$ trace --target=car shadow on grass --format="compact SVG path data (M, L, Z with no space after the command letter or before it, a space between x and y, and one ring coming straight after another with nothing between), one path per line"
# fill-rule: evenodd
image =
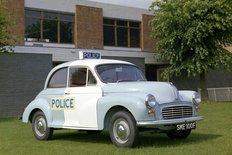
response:
M108 133L109 132L103 132L100 134L88 134L84 131L78 131L76 132L68 132L66 133L64 132L56 134L53 135L53 140L57 140L70 141L82 142L89 143L96 143L109 144L111 142L110 137Z
M213 134L195 133L191 133L189 137L185 139L171 139L166 136L166 134L156 134L144 133L140 133L139 138L139 143L138 147L152 147L150 146L158 147L177 146L185 144L186 145L190 145L196 143L207 141L210 141L218 138L222 136L222 135ZM85 132L81 132L79 131L77 132L65 133L65 132L54 134L53 139L53 140L72 141L88 143L94 143L109 144L113 142L111 142L109 133L105 131L99 135L97 134L93 134L89 135Z
M186 145L190 145L196 143L207 141L210 141L218 138L222 136L222 135L213 134L195 133L191 133L189 137L185 139L171 139L166 136L166 134L149 134L145 133L147 134L140 135L140 142L139 147L147 147L152 146L159 147L176 146L183 145L183 143Z

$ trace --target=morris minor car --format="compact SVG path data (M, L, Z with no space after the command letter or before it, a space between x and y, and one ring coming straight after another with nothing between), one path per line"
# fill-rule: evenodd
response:
M115 60L107 60L101 59L99 60L78 60L61 64L52 69L48 75L43 89L36 97L26 108L23 114L23 122L31 122L34 136L39 140L47 140L52 138L54 129L60 129L64 128L69 129L85 130L89 133L99 133L104 130L108 130L112 142L119 147L133 147L138 144L139 132L144 131L149 131L153 133L166 133L169 138L178 138L182 139L188 137L192 129L196 129L196 121L204 119L198 116L199 108L201 99L199 94L194 91L178 91L176 87L171 83L167 82L148 82L141 71L133 64L128 62Z

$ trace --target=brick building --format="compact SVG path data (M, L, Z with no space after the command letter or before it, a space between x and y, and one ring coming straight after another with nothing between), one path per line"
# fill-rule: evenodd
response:
M68 3L64 0L51 0L47 1L43 0L8 0L8 4L9 12L18 16L13 20L17 23L12 28L16 35L24 39L15 49L15 53L25 53L52 54L53 65L63 62L78 59L78 52L83 50L100 52L104 58L126 59L135 63L141 60L138 64L145 73L146 64L152 64L161 65L162 68L163 63L158 63L153 57L155 49L155 42L149 39L151 28L148 24L149 20L154 17L151 12L145 9L135 8L108 4L82 0L70 0Z
M42 89L47 74L52 67L63 62L79 59L79 51L97 52L101 53L102 58L124 60L134 63L144 72L148 80L158 81L162 80L160 75L167 64L163 62L158 61L153 57L155 53L155 42L149 39L151 28L148 24L150 19L154 18L153 14L146 9L137 8L115 5L84 0L7 0L8 11L16 16L13 20L16 24L11 28L14 32L21 40L15 47L15 54L12 56L3 54L0 57L0 116L13 116L20 115L22 110L36 95ZM208 86L212 88L219 87L232 86L232 75L222 70L217 71L211 71L208 76L209 78L207 82ZM183 89L191 89L196 90L199 86L199 78L192 78L190 83L185 77L172 79L177 87ZM223 79L219 84L215 85L214 75Z

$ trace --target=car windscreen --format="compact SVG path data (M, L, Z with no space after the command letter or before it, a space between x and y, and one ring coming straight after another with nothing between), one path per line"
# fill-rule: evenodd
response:
M102 82L107 83L113 83L127 81L144 81L146 80L140 70L136 67L132 65L122 64L103 64L105 65L100 65L96 67L96 70L99 76L102 81Z

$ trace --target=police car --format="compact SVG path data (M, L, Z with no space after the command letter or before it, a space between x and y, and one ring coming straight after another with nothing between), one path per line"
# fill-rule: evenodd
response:
M43 89L36 97L26 108L24 112L22 121L26 123L30 121L32 124L33 135L39 140L47 140L52 138L53 130L62 128L84 130L90 133L99 133L104 130L108 130L112 141L117 147L135 147L138 143L139 131L148 131L162 133L166 133L169 138L184 138L188 137L192 129L196 129L196 121L204 119L198 116L200 99L200 95L196 92L192 91L178 91L172 83L166 82L148 82L142 73L134 64L124 61L99 59L97 60L80 60L64 63L53 68L48 75Z

